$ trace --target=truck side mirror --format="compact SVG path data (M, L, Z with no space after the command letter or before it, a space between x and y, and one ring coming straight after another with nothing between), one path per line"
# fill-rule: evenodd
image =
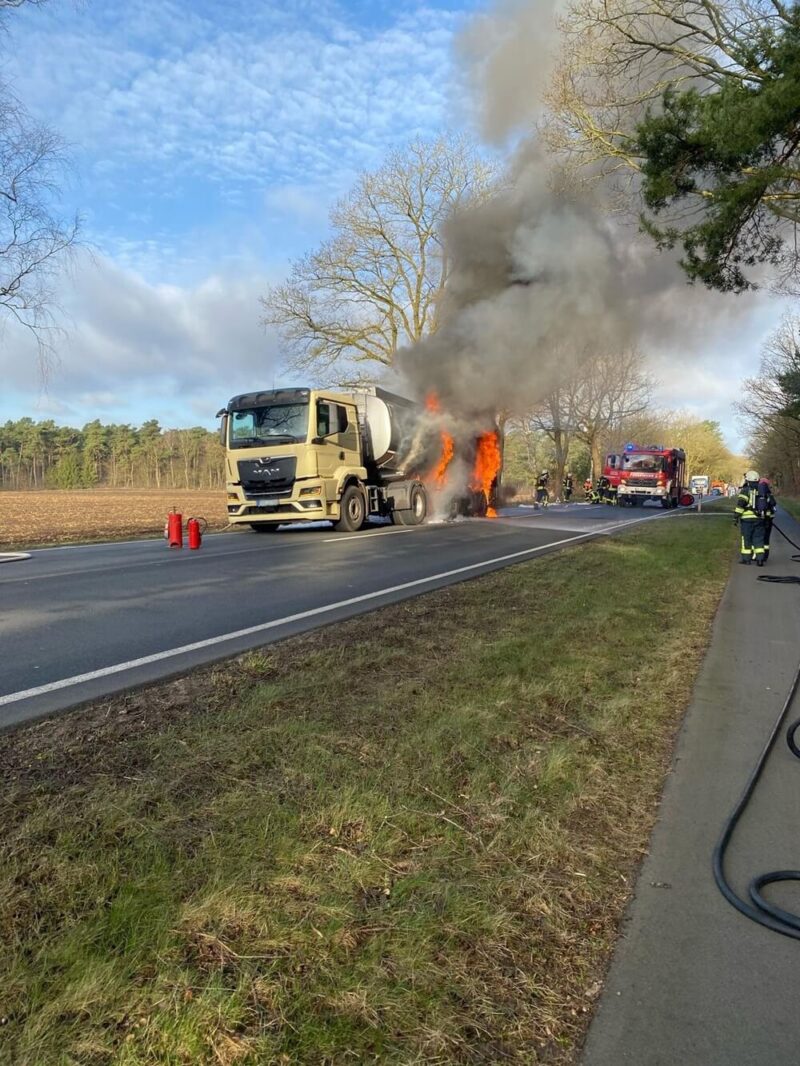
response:
M217 413L219 414L216 416L221 418L219 430L219 438L224 447L227 443L227 436L228 416L227 411L224 410Z

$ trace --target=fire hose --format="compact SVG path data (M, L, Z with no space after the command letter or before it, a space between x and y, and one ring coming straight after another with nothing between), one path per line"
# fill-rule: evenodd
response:
M787 911L765 898L762 890L769 885L781 882L800 882L800 870L776 870L753 877L748 887L749 901L738 896L727 879L724 867L725 855L736 828L746 809L759 782L767 761L782 730L800 686L800 663L792 680L787 696L770 734L739 799L724 825L722 832L713 853L713 874L718 888L729 903L752 921L785 936L800 940L800 915ZM787 745L794 756L800 759L800 749L795 738L800 724L800 717L788 726L785 734ZM757 580L774 583L800 583L798 577L760 576ZM794 547L800 550L800 546L776 525L775 529ZM791 557L793 561L800 562L800 553Z
M800 584L800 577L792 576L783 576L761 575L757 580L777 584ZM800 549L800 545L795 542L775 524L773 527L784 539L794 547ZM791 557L792 561L800 562L800 554L793 554Z

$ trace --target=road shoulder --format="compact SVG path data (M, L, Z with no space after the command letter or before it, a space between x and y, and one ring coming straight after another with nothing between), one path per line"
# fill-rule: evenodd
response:
M581 1066L668 1066L701 1063L705 1066L768 1063L775 1066L797 1062L796 999L798 945L751 922L732 909L719 894L711 875L711 855L725 818L735 802L779 712L797 665L800 633L797 586L758 583L759 569L735 565L715 621L712 640L681 733L648 855L643 864L601 1000L584 1049ZM782 743L771 756L765 775L732 843L728 868L735 887L741 894L756 873L798 865L796 827L800 804L800 770ZM787 542L775 534L768 574L800 576ZM779 519L793 539L800 541L800 526L785 514Z

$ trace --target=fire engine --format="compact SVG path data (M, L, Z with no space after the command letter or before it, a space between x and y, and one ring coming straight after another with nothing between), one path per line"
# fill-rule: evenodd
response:
M683 450L656 445L641 446L635 443L627 443L620 452L607 455L603 473L617 489L619 503L637 506L648 500L659 501L664 508L677 507L684 492L685 466L685 454Z

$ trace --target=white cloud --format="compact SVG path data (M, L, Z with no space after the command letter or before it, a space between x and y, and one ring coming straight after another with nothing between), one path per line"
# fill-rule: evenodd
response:
M787 301L760 292L740 295L710 293L703 289L684 286L680 299L681 323L674 308L671 313L675 328L659 337L655 334L649 338L652 370L659 383L655 396L657 406L686 411L699 417L720 422L730 448L741 452L745 445L739 420L733 409L733 404L746 398L742 380L757 373L764 341L775 328L787 306Z
M321 197L318 190L297 184L286 184L270 188L265 197L265 203L270 213L283 218L287 217L300 225L320 227L326 225L328 214L328 203L326 197Z
M276 336L266 333L259 324L258 297L270 280L267 276L229 277L214 275L191 287L151 284L110 260L82 255L61 298L71 321L66 338L58 345L58 361L43 392L34 348L28 335L12 328L7 329L0 355L0 378L3 382L0 417L18 417L22 413L85 421L95 417L137 422L146 417L159 417L173 425L212 424L214 413L231 395L249 388L270 386L280 367Z
M127 5L114 5L114 18L94 4L77 11L69 5L54 5L17 19L15 59L9 67L22 95L36 111L96 161L95 179L110 183L139 166L178 178L199 174L225 182L296 184L300 174L311 184L341 185L342 175L376 163L388 146L420 130L430 132L443 124L454 77L450 57L451 37L460 17L452 12L421 7L395 17L390 26L348 25L348 9L325 5L281 5L275 0L256 5L233 2L227 5L165 3L161 0L137 0Z

